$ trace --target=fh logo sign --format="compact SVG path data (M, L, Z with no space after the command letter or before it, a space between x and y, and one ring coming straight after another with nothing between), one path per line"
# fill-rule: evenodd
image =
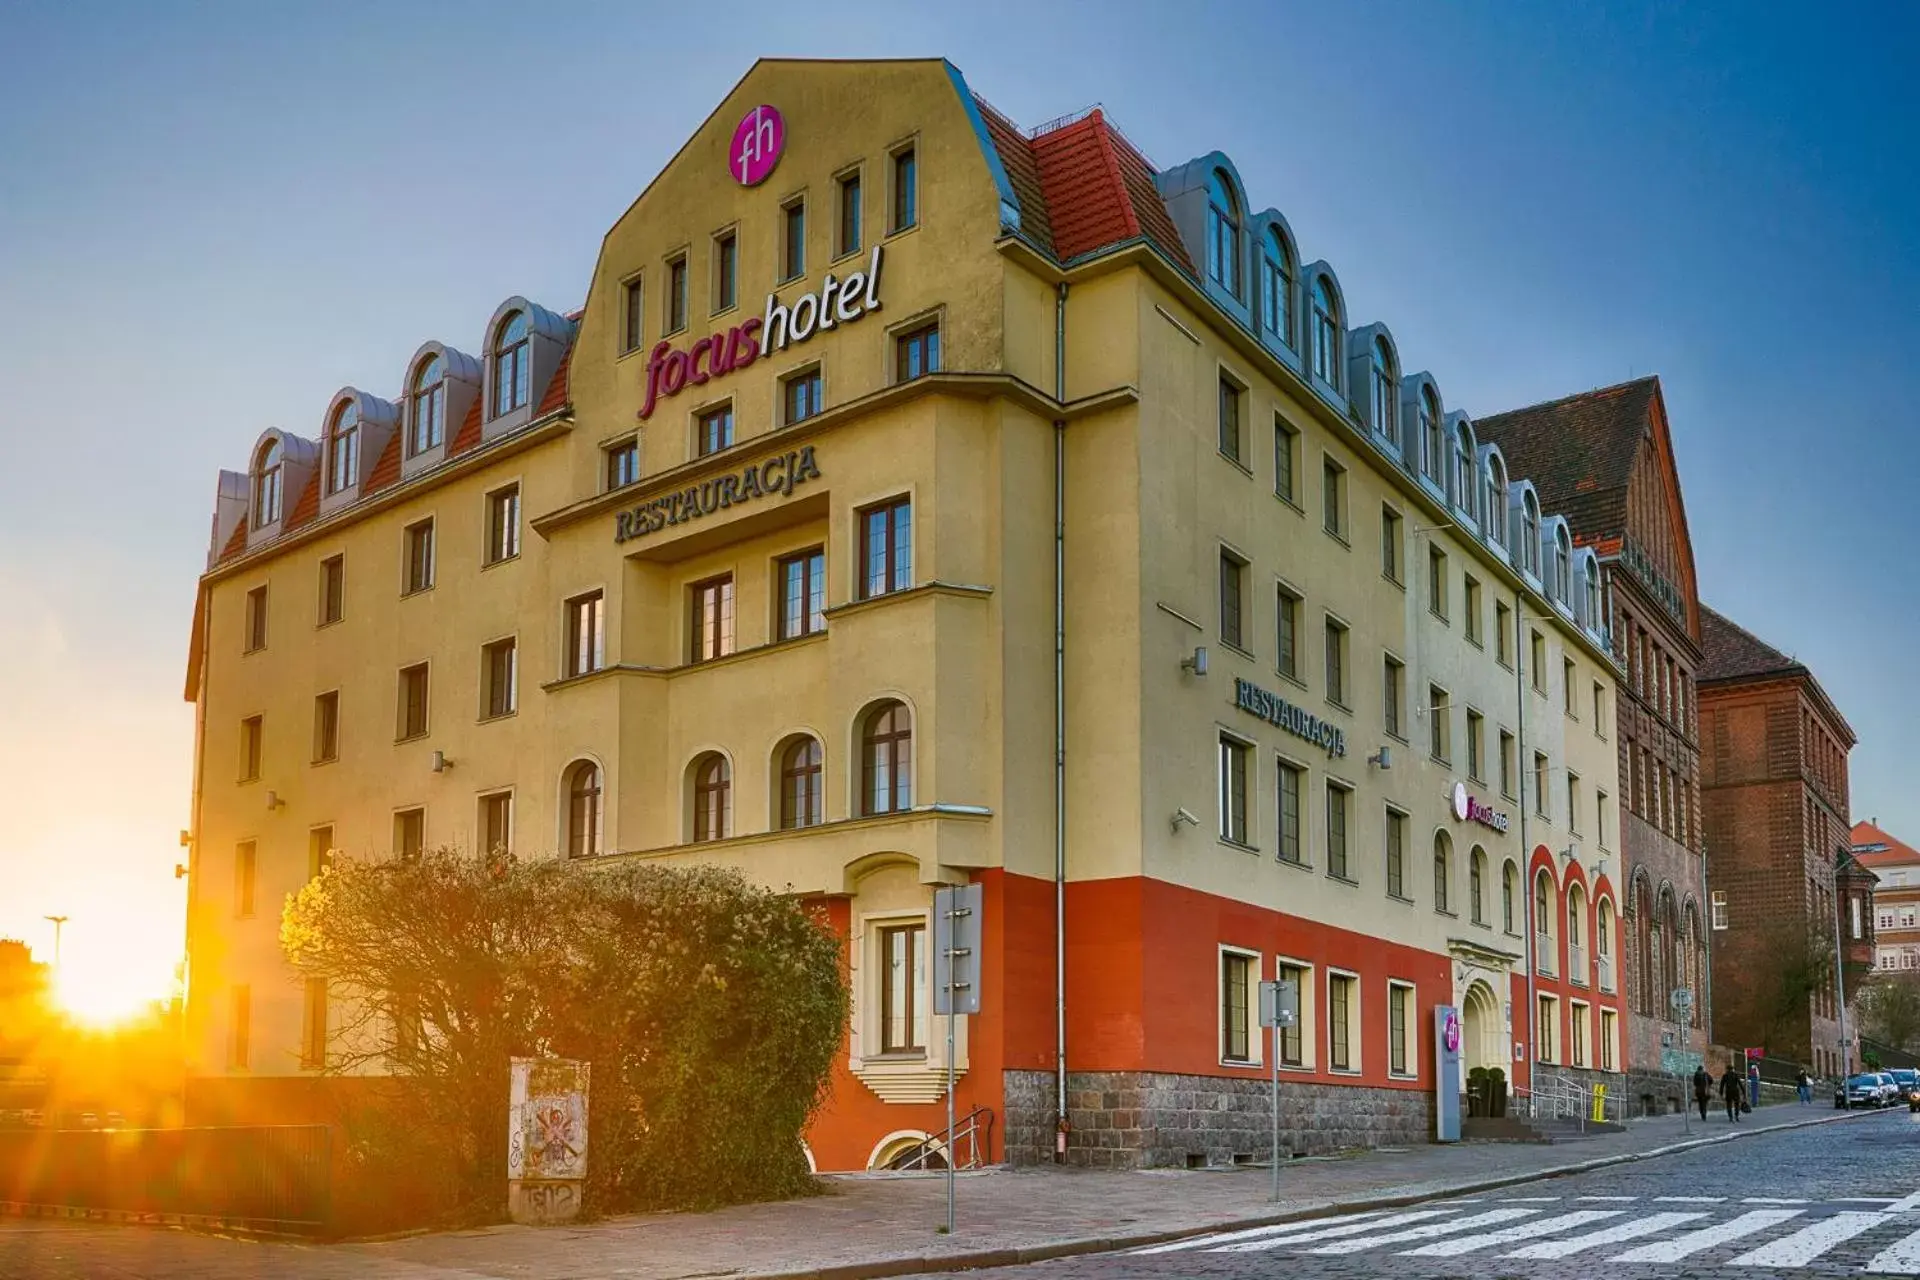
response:
M729 167L733 177L743 186L756 187L771 174L784 148L784 121L779 110L769 105L760 105L746 113L736 128L729 151Z

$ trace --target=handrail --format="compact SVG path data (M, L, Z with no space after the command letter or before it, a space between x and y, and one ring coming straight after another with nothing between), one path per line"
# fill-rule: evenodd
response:
M991 1161L991 1132L994 1114L990 1108L977 1106L955 1122L951 1129L929 1135L914 1146L907 1149L888 1164L887 1168L894 1172L925 1171L929 1168L928 1161L936 1156L952 1163L961 1145L965 1144L966 1160L952 1164L955 1169L975 1169Z

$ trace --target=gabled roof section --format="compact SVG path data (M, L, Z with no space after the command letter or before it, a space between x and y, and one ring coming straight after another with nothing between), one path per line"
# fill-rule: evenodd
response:
M548 414L558 410L569 403L569 379L570 363L575 343L570 343L567 350L563 353L541 401L534 409L532 419L536 421ZM569 318L577 322L577 315ZM577 343L577 327L574 338Z
M222 563L243 553L246 548L248 529L248 517L243 517L235 527L226 545L220 552L215 564Z
M484 389L481 394L475 395L461 425L449 443L448 457L458 456L477 446L483 437L481 410L485 396ZM369 490L375 486L370 477ZM375 476L379 472L376 466Z
M1032 145L1017 125L977 95L973 99L991 143L1019 203L1022 235L1049 257L1055 255L1055 245L1038 164Z
M1805 666L1711 608L1702 604L1702 633L1703 661L1697 673L1700 680L1733 680L1810 674Z
M289 533L310 523L319 515L320 475L317 468L289 511L283 529Z
M1625 535L1628 487L1658 392L1658 378L1649 377L1473 420L1480 440L1498 443L1512 474L1531 478L1544 508L1566 516L1579 542L1609 542Z
M1857 861L1870 868L1906 865L1920 865L1920 852L1869 820L1855 823L1851 832L1851 843L1856 849L1870 845L1885 845L1886 849L1860 852L1854 855Z
M381 491L398 482L401 474L401 444L405 431L397 428L391 435L386 445L369 474L363 489L364 494L370 495Z

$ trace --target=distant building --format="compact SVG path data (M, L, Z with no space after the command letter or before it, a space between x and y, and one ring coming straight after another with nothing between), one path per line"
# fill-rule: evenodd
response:
M1703 805L1711 908L1715 1042L1737 1049L1763 1046L1771 1057L1796 1058L1823 1075L1845 1071L1858 1057L1843 1040L1839 983L1830 954L1803 1009L1781 1010L1782 979L1815 940L1830 937L1862 972L1872 956L1872 873L1851 858L1847 757L1856 736L1809 668L1709 608L1701 606L1703 661L1699 675ZM1845 1027L1847 1042L1856 1035L1850 1014Z
M1852 827L1852 850L1859 863L1873 872L1877 879L1873 907L1874 968L1883 972L1920 972L1920 852L1877 825L1877 819L1858 822Z

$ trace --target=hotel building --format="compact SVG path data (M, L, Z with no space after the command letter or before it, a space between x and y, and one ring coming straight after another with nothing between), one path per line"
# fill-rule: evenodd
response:
M1920 852L1888 832L1873 820L1855 822L1850 834L1852 854L1857 861L1876 876L1873 899L1874 968L1883 973L1911 973L1920 969Z
M1438 1010L1458 1009L1464 1058L1531 1088L1537 1072L1616 1073L1621 1066L1614 675L1600 562L1379 324L1356 321L1332 265L1306 254L1279 210L1258 208L1225 154L1158 171L1098 110L1024 131L978 98L947 62L758 62L605 236L579 311L508 298L463 347L433 340L378 378L384 395L345 386L303 432L269 429L219 488L186 685L199 710L190 910L191 1109L197 1120L285 1118L317 1107L326 1055L327 993L295 984L277 949L278 904L335 856L386 857L439 845L581 862L719 863L814 902L846 942L855 1012L828 1102L807 1137L819 1169L878 1168L944 1126L945 1044L930 1015L929 908L937 885L984 886L983 1009L960 1030L956 1107L994 1116L991 1157L1126 1166L1223 1162L1264 1149L1270 1054L1282 1069L1285 1141L1297 1152L1431 1136ZM1257 984L1279 978L1298 990L1298 1024L1273 1037L1257 1024Z

